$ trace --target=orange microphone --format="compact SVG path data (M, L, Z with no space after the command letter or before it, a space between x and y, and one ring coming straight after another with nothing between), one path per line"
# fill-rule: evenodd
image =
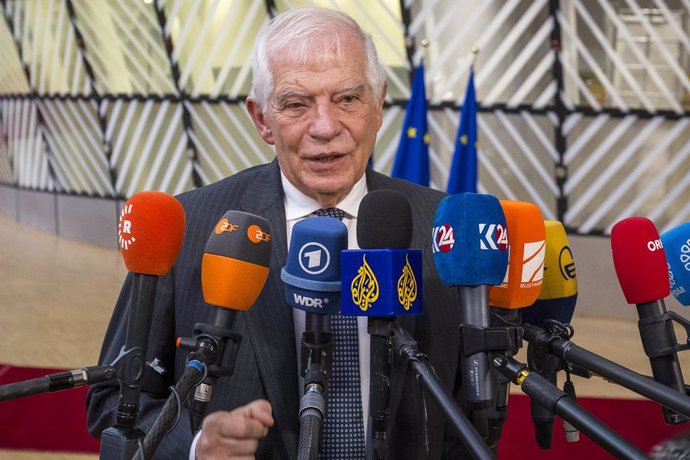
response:
M223 215L212 230L206 245L202 259L201 276L202 291L206 303L216 306L212 324L198 323L194 327L195 338L190 340L184 338L178 339L178 346L194 353L208 348L215 351L204 359L208 371L202 383L196 386L195 393L190 405L190 422L193 433L197 430L205 415L207 406L212 394L213 386L218 377L231 376L234 370L235 355L242 337L230 329L237 310L246 312L253 305L263 288L268 276L271 257L271 234L269 222L260 216L244 212L231 210Z
M130 272L129 283L131 290L125 344L115 365L120 376L120 391L116 417L116 426L105 431L101 451L105 456L108 448L116 447L130 458L142 433L135 428L139 410L139 400L146 363L146 350L152 321L158 278L169 272L181 249L185 228L185 215L182 205L172 196L158 191L144 191L134 195L123 205L118 224L118 240L124 263Z
M268 221L262 217L239 211L227 211L217 223L210 235L202 260L202 288L205 301L209 304L230 309L246 311L251 307L262 290L268 276L271 253L271 239Z
M144 191L134 195L125 203L121 211L118 226L118 241L122 257L127 268L130 272L150 275L164 275L168 273L176 259L182 246L185 226L185 214L181 204L173 197L165 193L156 191Z
M489 304L494 307L509 309L519 309L533 304L539 296L542 285L546 243L545 242L545 224L541 213L536 205L524 202L508 200L500 200L505 215L508 229L509 251L509 264L504 280L500 285L489 287Z

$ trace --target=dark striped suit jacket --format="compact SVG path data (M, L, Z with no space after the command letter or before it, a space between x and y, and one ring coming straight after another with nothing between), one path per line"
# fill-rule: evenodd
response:
M159 358L169 371L162 378L151 373L145 378L139 425L146 432L160 411L163 402L184 368L186 353L176 351L175 341L178 336L192 337L195 323L213 323L214 307L204 303L200 280L200 268L204 247L217 220L228 210L239 210L263 216L271 223L272 253L269 277L259 298L249 312L236 312L232 327L243 336L232 377L218 379L208 410L229 410L259 398L266 398L272 403L275 425L260 443L257 455L259 459L296 459L299 431L298 408L300 395L292 310L285 302L284 286L280 278L280 270L285 264L287 248L283 195L278 164L275 160L270 164L253 167L218 182L178 196L186 211L186 232L182 250L172 271L160 280L147 356ZM443 193L382 175L370 169L366 171L368 190L393 189L404 193L412 205L414 233L411 247L424 249L424 316L404 318L401 323L416 339L429 357L439 377L450 391L455 391L459 349L457 301L454 292L442 285L437 276L430 245L434 213ZM390 459L442 458L446 420L429 397L425 407L421 389L413 373L399 360L394 360L391 378ZM103 429L113 425L118 389L114 384L93 385L88 398L88 428L97 437ZM123 287L106 334L100 358L100 363L111 363L117 356L124 343L130 292L129 276ZM185 458L193 438L185 409L175 430L164 439L156 453L156 458Z

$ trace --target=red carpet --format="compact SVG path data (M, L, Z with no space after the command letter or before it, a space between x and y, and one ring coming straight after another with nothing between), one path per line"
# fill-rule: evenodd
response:
M24 449L84 453L98 453L99 443L86 432L85 398L87 386L58 392L37 395L0 402L0 449ZM570 444L565 442L562 432L562 421L557 417L554 429L553 449L547 451L539 450L534 440L534 428L530 417L529 400L526 395L511 395L508 417L499 446L499 459L522 460L555 459L561 460L574 459L610 459L614 457L581 433L579 442ZM580 397L577 402L646 453L653 445L678 433L690 431L690 424L670 426L664 424L659 404L644 400L629 400ZM61 371L57 369L43 369L6 366L0 366L0 384L26 380Z

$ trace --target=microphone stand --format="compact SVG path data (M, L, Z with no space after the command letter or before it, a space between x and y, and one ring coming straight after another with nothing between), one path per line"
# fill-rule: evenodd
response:
M321 431L326 405L324 397L327 388L331 370L332 349L331 334L329 330L330 315L321 315L307 312L305 318L306 326L301 338L301 368L305 383L305 393L301 399L299 411L300 421L300 432L297 459L302 460L316 460L318 455Z
M204 394L208 397L196 406L197 412L193 411L194 402L190 411L190 420L193 434L200 425L207 405L210 400L212 386L218 376L229 376L233 375L236 355L242 336L234 332L229 328L197 322L194 329L196 335L193 339L180 337L177 344L180 349L191 351L184 371L151 428L144 438L135 454L135 459L147 459L151 457L164 437L175 425L179 418L179 412L194 387L198 387L206 382L210 388ZM231 324L234 317L234 311L221 307L217 307L214 324ZM192 414L197 417L192 420ZM200 377L203 383L199 383Z
M19 382L14 382L0 386L0 401L4 401L27 396L49 392L54 392L86 385L105 382L112 379L116 376L116 369L114 366L104 365L102 366L93 366L61 372Z
M136 451L138 444L145 434L136 426L139 410L139 402L141 390L141 384L146 366L146 352L153 315L153 309L158 280L158 276L136 273L132 273L132 296L129 308L125 344L115 364L121 372L119 376L120 384L120 391L116 415L116 423L114 427L110 427L103 431L101 437L100 460L119 460L123 458L131 458Z
M569 340L565 340L557 335L546 330L529 324L523 324L524 339L531 343L546 347L549 351L565 361L574 363L594 373L623 386L639 394L655 401L686 416L690 416L690 397L674 389L657 382L650 378L635 372L578 346Z
M610 453L620 459L648 459L645 454L580 406L564 392L557 388L536 372L530 372L527 366L503 355L497 354L492 361L495 368L514 383L520 385L523 392L547 407L577 428Z
M396 318L392 317L368 317L368 332L370 336L370 387L368 425L367 429L368 437L366 456L368 460L384 460L387 454L389 445L387 433L388 426L391 377L391 337L393 333L392 326Z
M487 460L496 458L472 424L466 417L456 402L443 386L435 372L429 363L427 357L419 351L417 344L413 337L396 322L392 324L392 345L395 352L401 356L416 373L422 386L426 389L444 413L457 432L464 444L476 459Z

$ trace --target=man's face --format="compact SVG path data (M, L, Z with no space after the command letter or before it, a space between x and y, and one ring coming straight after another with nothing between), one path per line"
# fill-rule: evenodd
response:
M341 57L319 52L305 64L299 63L287 53L270 61L275 87L265 110L262 114L254 100L248 99L248 109L261 136L269 144L274 145L281 170L292 184L305 194L317 200L325 207L333 206L347 195L356 181L361 178L374 147L377 133L381 125L384 93L379 100L374 100L373 92L365 77L365 60L361 45L353 38L344 38Z

